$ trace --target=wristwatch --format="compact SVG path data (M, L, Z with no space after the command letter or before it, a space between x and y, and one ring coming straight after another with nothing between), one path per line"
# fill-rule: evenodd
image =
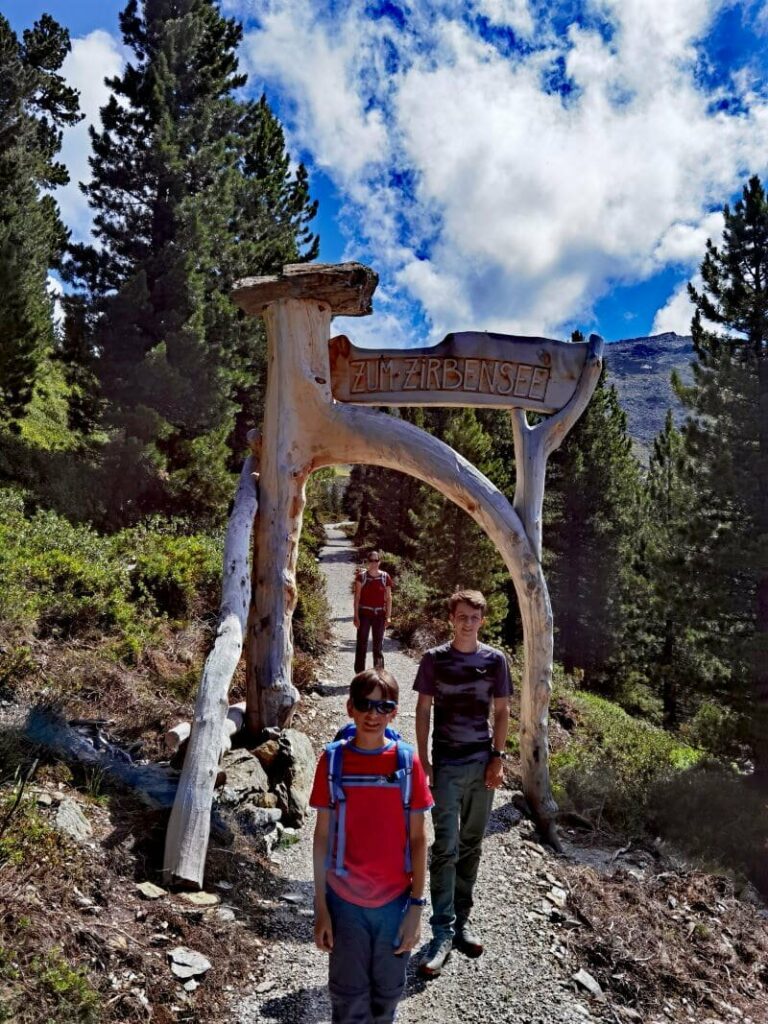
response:
M490 752L491 758L499 758L503 760L506 760L508 756L506 752L493 747Z
M427 905L427 899L424 897L417 897L411 896L409 899L409 905L423 907Z

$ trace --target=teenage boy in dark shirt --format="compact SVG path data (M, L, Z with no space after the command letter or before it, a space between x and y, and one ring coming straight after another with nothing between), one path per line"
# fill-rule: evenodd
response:
M473 892L481 855L482 841L491 811L494 790L503 784L502 764L509 720L508 700L511 690L507 661L502 652L480 642L477 635L484 622L486 602L480 591L462 590L453 594L448 603L453 635L452 641L426 652L421 661L413 689L417 690L416 731L418 752L433 791L435 805L432 812L435 837L430 860L431 918L433 937L418 971L427 978L439 975L454 946L470 957L482 954L483 945L470 926ZM432 719L432 757L428 750L428 738Z
M409 953L419 941L426 875L426 834L424 818L433 802L421 763L413 757L409 820L407 832L402 792L398 785L360 785L362 775L388 782L398 767L396 743L385 736L386 726L395 718L399 696L398 682L386 669L369 669L353 677L346 711L355 723L355 735L343 749L342 780L346 779L343 870L338 870L338 839L329 845L329 835L334 835L327 751L320 757L309 803L318 810L313 849L315 892L315 944L330 954L329 981L333 1024L391 1024L403 990ZM407 842L410 848L410 871L405 856Z

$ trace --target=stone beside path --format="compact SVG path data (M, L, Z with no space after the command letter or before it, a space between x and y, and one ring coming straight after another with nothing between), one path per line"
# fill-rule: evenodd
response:
M499 791L484 846L473 919L487 946L483 956L473 961L455 952L440 978L426 982L409 969L409 984L397 1017L400 1024L574 1024L616 1019L607 1015L599 1001L577 990L569 971L563 966L557 926L550 919L558 910L548 894L561 888L558 859L532 842L532 827L520 818L508 791ZM241 1024L330 1024L330 1006L327 996L327 959L312 942L312 817L302 829L298 843L274 852L276 868L286 881L275 942L265 947L264 982L233 1005L232 1020ZM353 547L340 527L330 525L321 558L334 625L334 650L320 674L326 681L323 694L307 696L293 724L317 738L317 752L346 719L346 691L353 672L355 631L353 626L351 586L355 563ZM396 723L407 739L413 742L415 697L411 689L417 664L387 637L384 648L386 666L398 679L401 689L401 709ZM424 942L430 938L428 907L424 919Z

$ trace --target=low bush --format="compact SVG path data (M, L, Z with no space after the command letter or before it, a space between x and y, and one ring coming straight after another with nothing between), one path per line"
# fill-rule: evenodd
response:
M298 598L293 620L293 633L296 646L306 654L316 657L323 653L327 645L330 634L330 609L326 595L323 573L315 558L305 547L300 546L297 564L297 584Z
M404 644L409 645L418 629L424 625L427 618L427 606L429 599L429 590L419 575L410 569L404 568L397 577L393 601L393 628L397 636Z
M161 621L185 619L216 607L220 576L220 537L204 534L189 534L187 522L153 523L106 536L85 525L74 525L55 512L39 510L27 515L22 492L12 489L0 489L0 624L5 635L16 632L31 638L81 639L112 638L116 657L137 658Z
M644 832L651 816L656 786L700 762L702 752L678 740L670 734L629 716L624 710L604 699L582 691L560 692L570 707L576 726L568 745L552 755L551 770L556 799L564 806L573 808L614 829L631 833Z

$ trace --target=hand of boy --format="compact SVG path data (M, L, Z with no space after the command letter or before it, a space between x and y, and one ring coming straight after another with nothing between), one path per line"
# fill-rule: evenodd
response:
M412 951L421 939L421 932L422 908L418 906L410 906L404 918L401 929L396 939L399 943L398 947L393 951L395 955Z
M329 953L333 947L333 935L331 918L327 907L316 910L314 926L314 940L317 947L321 950Z
M500 788L503 784L503 764L500 758L496 757L491 759L488 763L485 773L485 785L486 789L493 789Z

